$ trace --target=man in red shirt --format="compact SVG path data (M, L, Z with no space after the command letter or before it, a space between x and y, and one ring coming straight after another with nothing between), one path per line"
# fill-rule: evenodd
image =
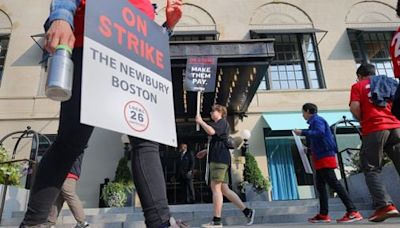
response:
M359 120L362 128L362 146L360 154L361 169L364 173L367 185L373 200L373 204L376 209L375 213L369 218L369 221L376 222L381 222L391 217L399 216L399 213L388 194L384 185L380 179L380 174L382 170L382 162L385 152L393 162L400 176L400 122L391 112L392 102L390 101L383 107L379 107L373 103L371 95L371 79L375 74L375 67L371 64L362 64L357 70L357 78L358 82L353 85L351 89L350 110L353 114L355 118Z
M51 0L50 14L45 26L47 28L45 46L46 50L53 54L58 45L67 45L73 49L72 60L74 64L73 86L71 99L61 103L61 107L58 134L55 141L41 160L30 194L27 211L20 227L48 227L47 220L52 205L56 199L67 175L77 157L82 154L93 131L93 127L80 123L81 87L83 44L83 37L86 0ZM171 217L168 204L165 181L159 154L159 143L133 137L128 138L132 145L132 170L134 183L142 205L146 226L151 228L184 227L184 224L177 222ZM166 0L166 21L163 26L169 35L182 16L182 0ZM131 4L150 18L154 20L155 10L150 0L128 0Z

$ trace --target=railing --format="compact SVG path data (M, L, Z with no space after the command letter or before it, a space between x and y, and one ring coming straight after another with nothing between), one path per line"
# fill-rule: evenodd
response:
M10 133L3 137L0 141L0 146L2 146L4 141L12 136L20 134L17 139L17 141L14 146L14 148L12 154L12 160L0 163L0 165L6 164L10 164L20 162L28 162L29 164L29 170L33 171L34 173L36 166L37 160L37 156L39 149L39 141L40 137L44 138L50 145L52 143L51 142L48 137L37 132L33 130L32 131L30 126L28 126L26 130L22 131L17 131ZM18 147L20 143L23 138L30 138L30 137L34 138L36 142L35 149L33 153L31 151L30 158L28 159L15 159L17 152ZM0 222L1 224L4 208L5 202L8 186L5 182L3 190L0 197L1 198L0 211Z
M349 154L351 154L350 150L351 151L360 151L360 149L358 148L346 148L340 151L339 150L338 145L337 147L337 152L338 156L339 168L341 175L345 185L346 190L349 191L348 183L346 177L346 176L342 154L345 152ZM346 126L349 126L356 130L356 131L359 135L361 141L361 133L359 129L354 123L360 123L356 120L347 120L346 116L342 116L343 120L341 120L332 125L331 128L333 129L333 133L335 140L337 146L338 144L336 134L337 136L337 133L338 125L343 124Z

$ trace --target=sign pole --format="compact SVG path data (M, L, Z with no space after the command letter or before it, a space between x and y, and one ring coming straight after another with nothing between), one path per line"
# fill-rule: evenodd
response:
M197 103L196 116L200 115L200 111L201 95L201 91L198 91L197 94ZM200 125L198 124L196 124L196 131L200 131Z

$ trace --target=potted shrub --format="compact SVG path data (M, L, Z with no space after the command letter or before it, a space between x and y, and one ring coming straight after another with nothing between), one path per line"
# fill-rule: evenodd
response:
M20 185L20 180L22 177L22 167L20 164L16 163L11 163L7 164L0 164L0 184L7 185ZM0 146L0 163L6 162L11 160L11 159L4 147Z
M268 192L270 189L270 181L263 176L261 171L253 155L249 153L246 153L245 157L244 174L243 181L239 183L238 187L242 194L244 194L246 201L268 201Z
M134 184L133 184L131 172L128 166L128 161L127 157L122 157L119 161L115 176L114 182L110 182L104 186L101 196L108 207L117 207L132 206L134 201Z
M104 201L108 207L122 207L126 206L127 201L128 197L127 196L127 192L132 192L132 189L122 183L114 182L110 182L103 188L102 193L102 197Z
M121 183L129 190L127 191L126 192L127 198L127 202L125 206L133 206L135 201L135 195L134 186L130 169L128 165L128 158L124 155L119 161L117 169L115 174L115 178L114 182Z
M21 187L21 178L25 175L27 171L29 166L18 163L3 163L12 160L11 157L3 146L0 145L0 193L5 194L3 213L3 218L11 218L12 212L15 211L21 211L26 210L26 206L29 193L29 191Z

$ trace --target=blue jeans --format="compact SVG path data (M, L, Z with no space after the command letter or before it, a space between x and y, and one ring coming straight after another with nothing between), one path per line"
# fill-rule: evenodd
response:
M34 183L31 190L27 210L22 225L36 225L46 223L52 206L60 192L60 190L67 175L77 157L83 152L93 131L93 127L80 123L81 91L82 49L75 49L72 58L74 62L74 76L72 96L70 100L61 103L60 121L59 125L58 134L55 141L46 153L39 164ZM158 143L133 137L129 137L132 145L132 164L133 180L141 202L147 227L158 227L169 221L170 215L166 193L166 187L159 154L159 147Z

